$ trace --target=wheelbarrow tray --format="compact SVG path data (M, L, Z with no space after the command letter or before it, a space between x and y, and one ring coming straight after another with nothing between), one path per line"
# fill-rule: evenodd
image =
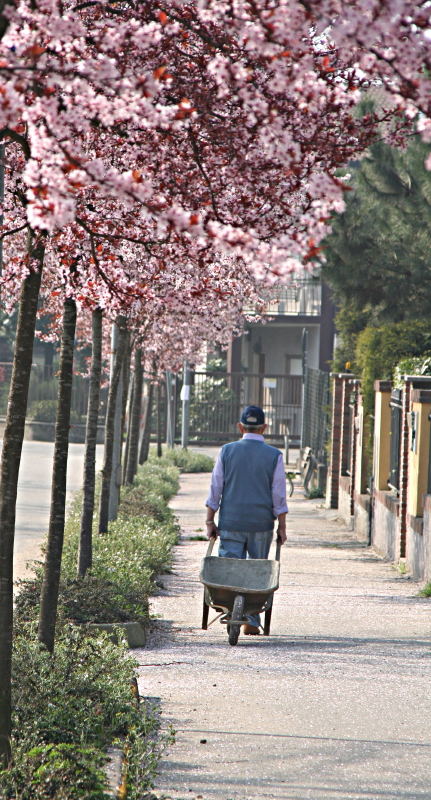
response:
M280 566L279 561L264 559L241 559L207 556L202 561L200 575L200 581L205 585L205 599L207 604L213 607L232 611L233 603L236 595L240 594L245 596L245 613L257 613L269 606L272 601L272 595L279 585L279 576Z

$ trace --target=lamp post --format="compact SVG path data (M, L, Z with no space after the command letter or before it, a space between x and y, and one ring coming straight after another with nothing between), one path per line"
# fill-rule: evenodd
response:
M185 360L183 370L183 386L181 391L182 411L181 442L182 448L187 448L189 437L189 422L190 398L191 372L187 361Z

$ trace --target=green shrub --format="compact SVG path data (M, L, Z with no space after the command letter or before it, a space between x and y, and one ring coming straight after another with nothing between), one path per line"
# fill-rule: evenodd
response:
M148 619L149 596L155 587L154 580L157 575L171 566L171 549L178 539L179 529L172 512L166 502L178 491L178 469L171 464L150 462L140 469L135 484L124 489L117 520L109 524L108 534L97 533L97 513L95 513L93 539L93 563L91 571L82 580L76 577L82 497L78 494L70 507L65 528L61 581L59 593L59 614L61 618L81 623L90 622L121 622L137 620L144 624ZM38 617L42 573L39 568L34 577L20 582L15 611L16 618L28 621Z
M174 448L167 450L164 454L164 458L174 464L183 472L189 473L204 472L211 472L214 466L214 460L203 453L195 452L185 449Z
M69 625L63 626L57 635L55 653L50 655L37 641L36 626L19 624L16 629L13 656L13 746L14 762L12 769L0 773L0 797L4 800L44 800L49 797L58 800L105 800L106 779L102 769L104 763L106 746L121 737L132 762L142 762L139 772L147 778L140 789L149 788L164 740L155 736L158 724L154 714L142 704L138 707L130 687L135 679L135 662L128 654L125 643L115 645L105 633L88 639L83 628Z
M395 367L404 357L418 356L431 350L431 330L428 320L418 320L414 322L405 322L389 323L380 327L367 327L358 336L356 350L356 362L358 367L364 399L364 406L367 414L373 413L374 405L374 380L392 379Z
M41 564L36 565L34 579L21 582L16 600L13 678L13 741L14 767L0 774L0 797L4 800L79 800L106 800L103 750L117 737L122 736L128 752L130 786L128 796L133 800L139 800L151 786L165 738L155 735L157 723L153 714L137 707L130 690L136 664L127 654L125 644L113 644L106 633L88 637L86 625L72 626L68 622L121 622L129 620L145 621L148 617L148 597L154 586L155 576L169 566L172 546L178 539L178 525L166 503L178 488L178 469L170 463L147 464L140 470L135 484L124 491L118 518L104 535L97 534L97 511L94 516L93 565L91 572L83 579L75 578L80 529L81 497L77 496L70 508L66 525L59 602L59 617L54 655L49 653L38 643L36 627L42 576Z
M134 661L127 653L125 645L114 645L106 635L88 638L84 627L65 625L58 631L54 656L39 645L35 625L18 625L14 643L13 670L13 699L14 729L19 737L19 747L28 750L36 743L70 743L77 742L87 745L105 744L126 731L131 709L130 683L134 675Z
M34 402L30 407L28 414L29 420L37 422L54 423L56 418L57 404L57 400L49 400L47 399Z
M74 745L60 743L36 746L28 752L23 754L19 764L10 772L0 773L0 781L3 785L4 796L21 800L46 800L50 798L61 800L109 800L110 795L107 794L106 779L103 769L106 759L99 751L93 748L78 747Z
M165 500L169 500L178 490L179 486L178 475L178 470L166 457L162 459L152 459L148 461L139 469L132 488L141 486L144 493L160 494ZM131 491L130 487L127 491Z
M403 388L403 375L431 376L431 353L424 353L420 356L415 356L402 359L397 365L394 370L393 379L394 388Z
M50 423L54 423L56 419L57 407L57 400L50 399L46 399L33 402L30 407L28 415L28 419L33 422ZM71 412L71 424L78 424L82 422L82 416L72 409Z

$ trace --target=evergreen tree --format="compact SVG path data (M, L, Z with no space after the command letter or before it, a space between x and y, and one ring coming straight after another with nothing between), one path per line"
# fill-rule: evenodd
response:
M324 246L326 261L322 270L323 277L332 288L339 308L338 327L342 340L337 360L340 366L346 361L353 361L356 337L365 327L429 317L431 313L431 292L430 288L431 266L431 173L425 169L424 163L430 148L415 136L405 150L393 148L382 142L374 143L360 163L352 165L350 178L347 184L353 191L346 191L346 210L333 220L333 229Z

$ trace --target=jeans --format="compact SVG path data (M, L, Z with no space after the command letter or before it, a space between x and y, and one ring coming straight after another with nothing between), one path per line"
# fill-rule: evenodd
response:
M273 537L273 530L261 532L253 532L231 531L219 530L220 539L218 556L228 558L236 558L245 559L246 557L254 559L267 559ZM247 615L249 624L260 627L260 614L255 615Z

